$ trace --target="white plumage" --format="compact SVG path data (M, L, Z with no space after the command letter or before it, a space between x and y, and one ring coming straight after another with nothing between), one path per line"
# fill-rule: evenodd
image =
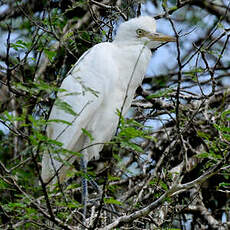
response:
M126 114L130 106L136 90L142 81L151 57L151 48L156 48L161 42L175 41L175 38L157 33L155 20L147 16L135 18L121 24L118 30L114 41L101 43L96 45L86 52L82 56L69 72L67 76L62 83L61 88L67 90L58 94L58 99L64 101L71 105L77 116L68 113L54 105L49 118L50 120L55 119L66 120L73 125L69 125L62 123L51 123L47 128L47 133L48 137L63 143L63 148L73 151L82 153L85 161L87 162L94 158L98 159L99 155L104 143L108 142L114 134L117 128L119 120L117 110L122 111L122 115ZM70 167L62 163L58 158L59 156L63 161L67 161L71 164L76 160L76 156L71 156L68 154L58 154L58 157L51 153L44 153L42 161L42 178L44 182L49 182L58 170L58 175L61 182L64 180L67 172ZM86 130L94 137L93 142L89 137L83 133L82 129Z

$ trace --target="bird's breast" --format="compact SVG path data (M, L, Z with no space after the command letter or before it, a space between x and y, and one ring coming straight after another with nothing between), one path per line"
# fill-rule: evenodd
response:
M118 83L124 92L124 88L125 89L129 91L136 90L136 89L141 83L147 70L147 68L151 58L151 52L148 48L142 47L137 48L139 49L131 49L126 51L128 52L123 52L126 54L120 57L123 59L119 61L119 68Z
M120 54L118 55L120 58L117 62L118 71L114 81L114 86L112 90L114 96L117 100L116 101L119 110L123 106L124 113L126 113L131 104L136 91L137 87L141 84L147 69L149 62L151 58L151 52L148 48L140 47L131 47L119 50ZM111 90L110 93L111 96Z

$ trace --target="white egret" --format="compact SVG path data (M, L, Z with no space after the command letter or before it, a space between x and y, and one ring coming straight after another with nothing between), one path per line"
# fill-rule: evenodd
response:
M154 19L148 16L143 16L129 20L121 24L118 29L116 36L113 42L104 42L96 45L84 53L68 74L60 87L67 91L58 93L58 99L68 103L76 114L66 112L56 105L53 106L49 119L58 119L67 121L72 124L58 123L52 122L47 128L47 133L48 137L63 143L63 148L76 152L81 152L83 156L83 162L86 168L88 160L94 159L98 159L104 143L108 142L114 134L118 126L119 118L116 110L120 110L124 116L130 107L136 90L141 83L151 58L151 49L156 47L165 42L174 42L175 38L165 35L156 32L156 23ZM51 181L55 182L58 175L61 183L65 179L67 172L70 168L67 164L63 165L63 161L67 161L71 164L76 160L76 156L70 157L67 153L57 156L48 152L43 155L42 164L42 180L47 183ZM92 137L86 135L86 130Z

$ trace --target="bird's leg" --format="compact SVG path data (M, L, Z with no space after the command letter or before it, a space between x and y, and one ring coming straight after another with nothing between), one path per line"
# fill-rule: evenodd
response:
M100 188L93 178L90 176L89 177L89 182L92 186L98 193L102 193L101 189Z
M83 211L84 221L85 221L87 209L88 193L87 178L86 179L87 167L87 163L85 159L84 160L84 156L82 156L80 161L81 169L83 173L82 178L82 197Z

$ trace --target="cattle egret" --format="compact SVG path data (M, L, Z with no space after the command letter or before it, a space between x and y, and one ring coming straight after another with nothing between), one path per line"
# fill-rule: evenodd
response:
M148 16L142 16L130 20L121 24L118 29L116 36L113 42L104 42L96 45L84 53L68 73L61 86L65 91L59 92L57 98L71 106L73 111L77 114L69 113L59 107L57 102L53 107L49 119L52 120L65 120L71 124L51 122L47 129L47 136L62 143L62 147L71 151L82 153L82 161L85 168L87 166L87 162L93 159L98 159L104 143L108 142L115 133L119 122L118 109L124 116L130 107L136 90L141 83L151 58L151 49L157 47L161 44L167 42L175 42L175 38L156 32L156 23L154 19ZM42 163L42 178L45 183L55 183L58 176L61 183L63 182L71 165L78 157L67 154L53 154L47 151L43 156ZM70 164L62 164L67 161Z

